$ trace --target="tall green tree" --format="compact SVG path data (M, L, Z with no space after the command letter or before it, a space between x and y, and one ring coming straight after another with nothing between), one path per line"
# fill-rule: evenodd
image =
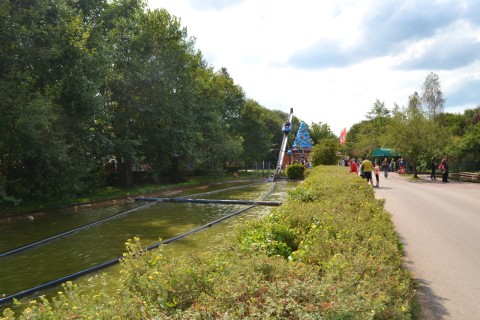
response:
M338 145L338 140L331 138L327 138L322 140L319 144L313 146L311 153L311 162L313 166L324 165L334 165L338 163L338 157L337 153Z
M371 109L367 114L366 117L369 120L378 120L382 126L386 124L385 122L387 118L388 119L390 115L390 111L385 107L385 103L380 101L381 100L377 99L376 100Z
M137 100L133 103L136 121L133 125L137 130L140 143L136 149L135 162L146 164L151 168L155 177L166 176L176 181L180 181L185 179L184 173L187 165L194 165L196 160L195 148L197 141L196 113L200 107L196 103L196 77L199 69L203 68L201 56L196 54L193 40L189 38L185 28L181 26L180 21L164 10L147 11L139 21L139 34L136 38L135 46L139 51L138 60L135 64L139 75L132 78L135 84Z
M422 86L422 93L421 100L425 105L427 109L428 113L430 117L435 118L438 114L443 113L445 101L441 88L441 84L438 75L432 72L426 77L426 78Z
M243 138L243 151L244 149L243 157L246 162L249 163L260 160L265 159L269 152L272 139L267 130L266 123L266 116L269 114L264 111L265 109L259 105L255 100L248 99L242 112L239 120L241 133Z
M309 126L308 130L311 138L314 143L314 145L320 144L322 140L329 139L333 139L333 140L337 139L337 137L331 130L330 126L325 123L319 122L317 123L313 123Z
M430 158L439 146L446 141L439 134L440 131L437 124L432 120L427 118L423 110L417 93L416 92L409 97L409 103L407 108L395 113L387 129L386 140L392 148L401 154L406 160L412 164L414 177L418 178L417 165L420 159Z
M85 23L84 12L63 0L57 1L2 1L0 5L0 35L2 42L0 53L0 94L1 140L6 142L0 145L0 160L5 181L6 193L17 197L59 195L70 196L86 189L92 184L92 169L96 166L91 152L85 152L92 137L86 131L91 125L95 116L95 107L99 106L97 97L99 85L93 71L95 58L88 41L90 30Z
M282 127L289 115L289 114L283 111L277 110L272 110L264 108L265 117L264 122L266 127L266 131L268 132L267 136L271 137L270 146L270 151L265 159L256 159L259 160L265 160L275 162L278 160L279 148L282 142L284 134ZM299 124L298 119L294 119L292 122L292 128L291 132L288 136L287 146L287 150L292 146L294 138L294 133Z
M218 176L223 174L223 167L225 162L235 162L239 160L243 151L243 138L238 131L240 111L243 107L244 101L244 94L242 89L236 85L225 69L215 72L210 67L198 68L197 83L195 120L196 124L196 166L202 172L212 176Z
M342 149L351 156L363 157L371 153L375 149L379 147L391 147L388 142L384 139L390 123L392 121L391 112L386 108L384 103L377 99L372 106L371 110L366 115L367 119L353 125L347 133L347 140L346 144Z
M476 107L478 108L465 110L463 115L444 113L442 120L442 126L451 129L449 130L450 136L450 141L445 151L450 157L455 159L457 162L468 161L477 161L480 157L480 107Z
M370 138L371 144L375 147L388 147L382 139L386 132L388 124L391 120L390 111L385 107L385 103L377 99L369 112L366 116L369 122L369 126L372 131L372 137Z

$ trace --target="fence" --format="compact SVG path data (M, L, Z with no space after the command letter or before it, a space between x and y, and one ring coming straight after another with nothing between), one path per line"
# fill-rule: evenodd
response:
M449 171L452 172L479 172L480 170L480 161L476 160L459 160L461 161L450 159L449 164Z

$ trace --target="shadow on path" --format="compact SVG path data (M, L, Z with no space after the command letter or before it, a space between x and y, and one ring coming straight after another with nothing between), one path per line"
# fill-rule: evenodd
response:
M449 318L450 314L443 303L449 299L436 295L431 288L431 282L421 278L415 277L414 267L414 263L406 257L404 259L404 264L405 268L411 272L414 278L416 290L416 299L419 305L419 320L441 320L447 318ZM405 239L405 238L398 234L399 239L402 244L407 248L408 244Z
M417 300L420 305L420 313L419 318L423 320L433 320L444 319L449 316L448 310L444 307L443 302L449 299L441 297L437 295L431 290L429 282L423 279L416 278L417 294Z

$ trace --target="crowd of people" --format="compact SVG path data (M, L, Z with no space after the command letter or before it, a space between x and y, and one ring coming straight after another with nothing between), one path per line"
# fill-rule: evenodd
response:
M340 164L350 168L350 172L358 174L374 187L379 187L380 181L380 172L383 172L384 178L388 178L389 172L396 172L400 174L404 174L407 173L407 166L403 156L397 159L391 158L389 162L388 158L384 158L380 165L378 160L371 161L369 157L364 158L366 159L348 157L344 159ZM438 166L435 158L432 158L431 163L431 179L436 181L436 173L437 169L442 170L442 182L449 182L448 177L449 174L448 157L444 156L441 162ZM373 175L375 178L375 185L373 181Z

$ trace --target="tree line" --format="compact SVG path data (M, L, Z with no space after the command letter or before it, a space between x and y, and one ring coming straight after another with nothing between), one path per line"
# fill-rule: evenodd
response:
M353 125L347 134L347 143L339 149L342 153L356 157L364 157L371 154L374 149L380 147L388 147L393 149L409 161L416 177L418 168L427 168L432 158L436 158L437 162L445 155L455 162L458 170L471 171L480 169L480 105L472 109L467 109L461 114L443 112L446 99L443 94L439 77L433 71L425 79L420 93L415 91L409 98L407 106L401 107L395 104L392 110L387 109L384 102L377 99L363 121Z
M133 165L143 165L152 181L181 181L188 172L214 176L222 174L226 162L248 161L270 159L275 160L282 137L281 126L288 114L278 110L269 110L246 96L242 88L233 81L226 68L215 69L206 62L178 19L164 10L148 10L143 0L8 0L0 2L0 150L0 201L16 201L27 198L73 197L108 183L108 163L115 160L122 184L130 187L133 182Z

